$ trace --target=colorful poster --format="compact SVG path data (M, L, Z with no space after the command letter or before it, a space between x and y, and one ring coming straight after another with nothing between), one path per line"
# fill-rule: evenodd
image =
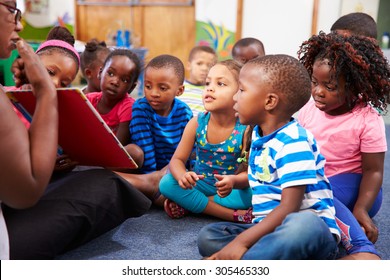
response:
M231 57L231 50L236 40L236 29L237 7L237 0L224 0L222 8L220 0L197 0L195 5L196 29L196 45L206 45L212 47L217 53L220 60L224 60Z
M60 5L58 0L24 0L23 5L21 5L23 13L22 22L24 29L20 34L21 37L30 40L44 40L52 27L58 25L66 27L73 33L74 32L75 16L75 0L62 0Z

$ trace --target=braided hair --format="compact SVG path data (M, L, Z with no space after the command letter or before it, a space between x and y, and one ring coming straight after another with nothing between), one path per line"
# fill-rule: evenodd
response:
M298 52L298 56L300 61L312 77L314 61L327 59L337 81L340 77L344 77L346 82L345 86L346 101L351 111L357 104L370 105L382 112L386 112L387 104L389 103L390 87L390 68L387 60L375 39L362 36L346 36L338 35L334 32L327 34L320 32L319 35L314 35L308 40L303 42Z

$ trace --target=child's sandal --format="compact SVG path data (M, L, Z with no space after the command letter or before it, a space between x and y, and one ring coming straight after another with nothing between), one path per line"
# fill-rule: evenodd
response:
M252 221L253 216L252 215L253 209L251 206L246 212L244 215L239 215L237 211L238 210L234 210L233 217L234 222L249 224L253 222Z
M187 215L189 212L185 209L177 204L176 203L176 208L177 214L175 215L173 214L171 209L170 206L171 203L175 203L167 198L164 203L164 209L168 216L173 219L179 219Z

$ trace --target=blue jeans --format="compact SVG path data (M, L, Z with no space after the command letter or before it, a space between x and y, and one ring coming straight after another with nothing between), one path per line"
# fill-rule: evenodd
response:
M289 214L285 219L281 225L276 228L273 232L262 237L243 255L242 259L247 260L281 260L304 259L313 259L317 260L330 259L335 259L338 252L338 248L336 238L330 231L325 222L315 214L311 212L299 212ZM210 224L202 228L198 236L198 246L200 254L205 257L210 256L221 249L230 242L238 235L247 229L258 224L241 224L229 222L222 222Z
M252 196L252 192L250 188L240 189L233 189L229 195L223 198L219 197L216 193L216 187L208 184L201 180L198 181L193 189L183 189L175 179L172 174L168 173L161 179L159 187L161 194L180 205L182 207L193 213L202 213L206 207L209 201L208 197L213 196L214 202L227 208L234 209L247 209L252 206L251 202Z

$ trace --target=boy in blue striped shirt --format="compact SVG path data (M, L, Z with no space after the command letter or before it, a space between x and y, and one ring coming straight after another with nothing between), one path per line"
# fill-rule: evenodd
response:
M133 104L132 111L132 119L129 126L131 138L131 143L138 145L144 151L144 161L143 165L139 170L140 174L117 173L123 177L139 190L149 197L157 204L161 204L163 200L158 190L159 181L166 172L168 164L180 141L185 127L187 123L192 117L192 111L185 103L176 98L182 94L184 90L183 86L185 71L184 66L180 59L171 55L159 55L151 60L147 65L144 71L144 91L145 97L139 99Z
M309 100L311 93L311 83L307 70L293 57L286 55L269 55L247 62L241 70L239 80L240 88L235 97L236 103L235 108L242 123L254 125L248 168L248 177L252 192L253 217L252 224L220 223L209 225L202 229L198 238L199 252L210 259L333 259L337 256L340 234L335 219L335 212L331 187L324 173L325 159L320 153L313 135L298 124L291 116Z

